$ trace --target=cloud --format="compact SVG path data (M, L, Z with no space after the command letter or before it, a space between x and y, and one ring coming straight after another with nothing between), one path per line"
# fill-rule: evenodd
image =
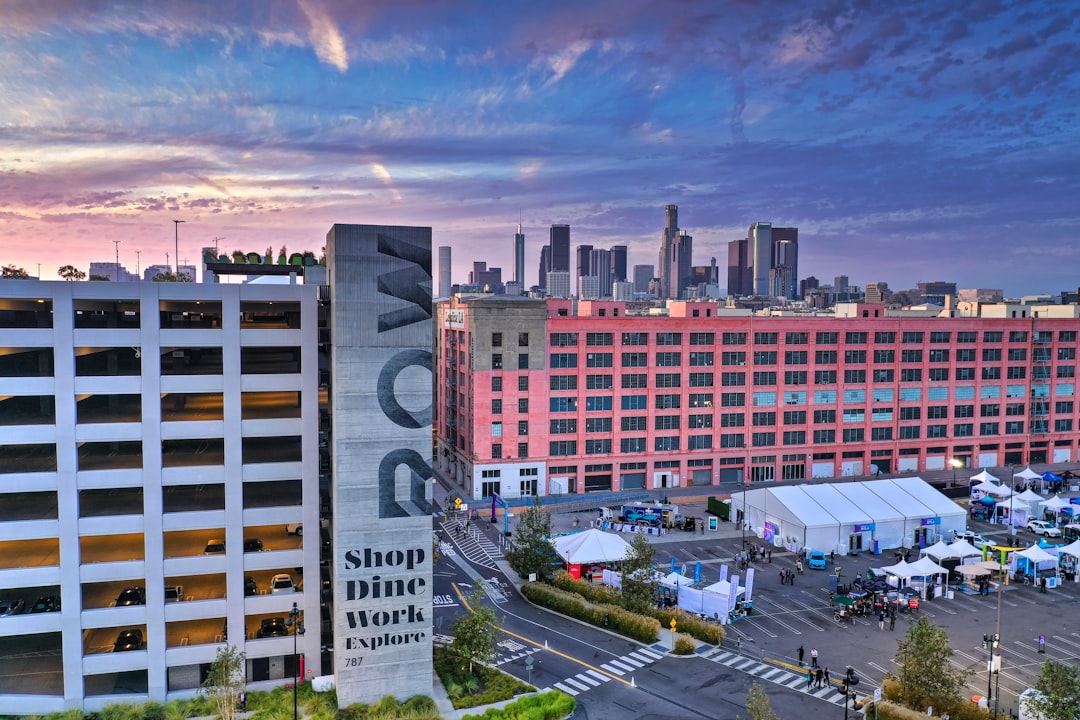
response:
M349 60L344 38L339 28L332 18L316 0L298 0L299 5L310 23L309 38L318 58L322 61L333 66L343 73L347 72L349 65Z
M545 62L553 73L544 84L545 88L554 85L564 78L575 66L579 60L592 46L592 41L585 39L574 41L568 46L546 58Z

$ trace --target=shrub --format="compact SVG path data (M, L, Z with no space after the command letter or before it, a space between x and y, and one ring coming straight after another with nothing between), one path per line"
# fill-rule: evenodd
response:
M511 720L559 720L566 717L572 713L576 707L576 701L570 696L558 691L552 691L545 693L522 698L501 708L489 708L482 716L468 714L463 716L463 720Z
M468 663L454 655L449 647L439 646L434 649L434 667L450 696L455 709L469 708L509 699L518 694L534 691L532 687L496 669L474 663L472 674L468 670Z
M618 633L646 643L654 642L659 638L660 625L657 620L632 613L614 605L593 605L586 602L578 596L541 583L526 583L522 588L522 593L529 601L563 614L599 627L607 628Z
M696 645L691 638L680 633L676 638L674 645L674 655L690 655L695 653L696 649Z

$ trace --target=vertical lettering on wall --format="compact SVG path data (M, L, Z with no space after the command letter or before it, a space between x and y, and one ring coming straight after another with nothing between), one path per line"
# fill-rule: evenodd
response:
M379 472L379 519L411 516L430 515L433 510L426 498L426 487L432 476L430 464L413 449L397 449L386 454L380 463ZM406 507L398 500L396 490L396 471L404 463L410 470L410 507Z
M380 254L397 258L413 264L408 267L378 275L378 292L412 303L413 307L404 308L379 315L378 332L381 333L416 323L432 320L432 300L429 288L431 280L431 257L430 248L426 249L380 232L377 239L377 249Z

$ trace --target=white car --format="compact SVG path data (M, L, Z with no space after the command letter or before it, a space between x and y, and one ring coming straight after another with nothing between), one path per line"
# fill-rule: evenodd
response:
M288 574L277 574L272 577L270 584L270 590L271 594L290 592L295 592L296 588L290 575Z
M1061 537L1061 530L1046 521L1038 520L1030 520L1027 525L1027 529L1036 534L1046 537Z
M956 535L956 539L963 539L976 548L981 549L985 546L995 544L993 541L973 531L964 531Z
M292 535L303 536L303 523L289 523L285 525L285 532Z

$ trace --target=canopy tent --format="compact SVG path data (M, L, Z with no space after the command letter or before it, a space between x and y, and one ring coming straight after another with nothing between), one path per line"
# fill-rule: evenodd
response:
M1032 508L1029 504L1019 501L1016 496L1000 500L997 504L996 509L996 513L999 517L1003 517L1007 516L1006 524L1017 525L1025 525L1033 514Z
M1063 508L1069 508L1070 504L1069 500L1058 495L1042 502L1041 505L1042 510L1050 512L1056 515Z
M1059 554L1067 554L1080 559L1080 539L1070 544L1064 546L1059 549Z
M624 560L630 551L630 545L618 535L593 528L576 534L557 537L552 542L559 557L569 564L580 564L618 562Z
M1008 498L1014 494L1014 491L1006 485L993 485L988 489L984 490L985 493L998 499Z
M727 580L722 580L707 586L704 589L705 592L710 592L720 594L725 596L730 595L731 589L731 583ZM745 593L745 586L737 586L737 594L741 595Z
M1041 496L1029 488L1021 493L1014 495L1013 499L1021 501L1033 506L1046 500L1047 499Z
M809 545L814 549L819 549L824 551L835 550L841 553L848 552L851 538L857 527L868 528L875 520L833 484L801 485L803 491L820 506L826 509L837 521L835 534L827 545L821 546Z
M837 520L803 491L800 486L782 486L755 489L731 495L732 520L745 506L746 520L758 535L764 538L766 522L774 528L774 543L795 551L807 547L830 547L835 539Z
M908 564L907 572L911 573L913 577L922 577L948 573L947 569L939 565L929 558L925 556L914 562Z
M1056 474L1050 471L1049 471L1042 474L1041 477L1044 480L1050 482L1062 482L1063 477Z
M946 558L958 558L960 557L951 546L942 541L940 540L933 545L923 549L922 553L923 557L929 557L935 560L939 561Z
M880 568L887 574L895 576L902 579L907 579L919 574L911 572L911 567L914 563L908 563L903 560L893 565Z
M1013 477L1028 481L1036 479L1041 479L1041 475L1031 470L1030 466L1019 472L1014 473Z
M982 551L972 545L965 539L958 539L949 545L950 549L959 557L964 558L982 556Z
M673 572L664 577L661 581L662 584L674 587L680 587L693 584L693 578L689 576L685 576L675 572Z
M974 502L989 507L997 506L998 500L989 495L986 495Z
M979 482L998 482L999 479L988 471L984 469L979 473L970 477L970 479Z
M1057 558L1036 545L1013 553L1013 557L1021 557L1036 563L1043 563L1055 561Z
M964 565L960 565L956 569L957 572L966 577L974 577L988 575L994 571L988 567L982 562Z

